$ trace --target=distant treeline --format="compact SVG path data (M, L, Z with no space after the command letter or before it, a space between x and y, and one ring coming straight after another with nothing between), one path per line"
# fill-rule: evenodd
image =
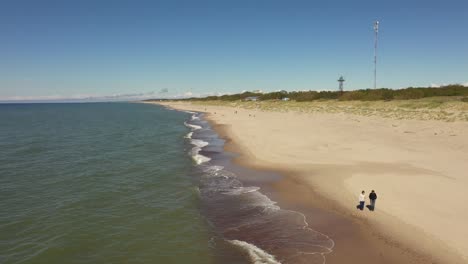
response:
M193 98L185 99L183 100L204 101L214 100L231 101L244 100L249 97L256 97L260 100L281 100L287 98L300 102L303 101L308 101L334 99L345 101L358 100L362 101L393 100L399 100L418 99L427 97L444 96L468 96L468 87L461 85L449 85L437 88L427 87L412 87L396 90L384 88L380 89L367 89L341 92L339 91L292 91L294 92L283 91L267 93L260 93L246 92L238 94L215 96L210 96L202 98Z

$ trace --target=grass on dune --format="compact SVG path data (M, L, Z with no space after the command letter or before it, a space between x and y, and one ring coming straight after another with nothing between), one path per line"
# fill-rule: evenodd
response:
M304 102L272 100L260 101L222 101L218 100L210 101L192 101L191 103L200 105L223 106L227 106L246 109L253 109L263 111L288 112L311 113L346 113L365 116L376 116L388 118L399 119L433 120L454 121L468 121L468 103L464 101L463 97L431 97L419 99L407 100L377 101L349 101L327 100L320 100Z

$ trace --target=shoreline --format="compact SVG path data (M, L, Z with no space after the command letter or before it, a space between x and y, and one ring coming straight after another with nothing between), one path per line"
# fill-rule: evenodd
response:
M343 170L349 169L353 166L346 164L342 165L330 164L311 164L294 169L285 169L280 165L258 159L254 153L243 145L242 140L238 139L229 126L218 121L225 115L220 112L222 107L217 107L218 115L213 112L206 116L220 137L227 139L225 146L226 151L237 153L240 155L233 161L237 164L254 169L277 171L286 177L273 187L279 194L280 200L289 205L300 204L302 209L313 208L319 208L333 214L338 218L344 218L357 232L353 233L354 239L345 239L345 233L341 234L343 241L337 244L344 244L348 243L348 247L356 243L361 244L366 244L377 252L377 260L386 263L463 263L463 258L441 241L411 225L407 224L393 216L388 215L382 216L384 212L378 211L379 218L385 218L385 224L366 217L371 212L354 212L338 201L330 198L322 189L330 189L329 185L335 185L334 189L343 188L350 175L343 174ZM167 104L176 109L191 110L204 112L201 106L173 104ZM343 259L350 259L344 256L354 252L347 252L345 247L327 257L328 263L335 263L334 256L342 254ZM293 193L302 187L301 195L308 194L309 201ZM367 256L357 256L355 251L355 259L365 261L373 257ZM313 181L309 180L311 172L317 180ZM402 166L401 171L414 169ZM224 107L226 112L235 109ZM213 106L205 106L213 110ZM258 115L264 113L254 112ZM386 230L389 226L392 230ZM384 166L386 164L376 164ZM341 259L340 255L336 259Z
M194 168L194 173L202 172L200 191L202 200L204 214L211 223L214 230L219 234L223 241L236 249L240 255L254 263L258 262L275 264L284 263L314 263L321 264L326 263L327 256L333 251L334 243L328 236L310 226L307 218L302 212L281 206L269 194L265 193L266 187L281 178L277 173L252 169L247 167L236 164L233 160L238 154L225 150L225 140L221 137L219 131L215 129L216 124L209 121L203 113L179 110L193 114L191 121L183 123L192 130L187 138L191 139L191 143L196 151L191 153L192 158L197 164ZM223 259L218 263L231 263L232 259L228 257ZM206 158L203 162L199 162L200 155ZM224 206L230 209L225 211Z
M249 153L243 152L241 148L231 136L227 127L218 124L210 118L206 116L212 127L220 137L226 140L224 150L239 155L232 160L234 164L254 170L276 172L284 177L270 186L278 195L272 198L283 208L303 212L311 227L330 236L335 242L334 252L326 256L326 263L334 264L347 263L394 263L444 263L443 259L435 262L431 256L412 248L408 248L404 244L394 240L381 232L373 225L371 231L364 226L369 223L363 222L353 216L337 202L327 198L316 190L319 186L312 187L304 184L299 172L282 169L272 164L252 163ZM290 189L294 190L293 195Z

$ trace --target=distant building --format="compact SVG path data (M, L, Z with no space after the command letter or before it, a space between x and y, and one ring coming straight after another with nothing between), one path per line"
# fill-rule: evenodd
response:
M256 96L250 96L252 97L247 97L243 100L248 101L257 101L260 99Z
M286 97L282 98L282 101L290 101L290 98Z

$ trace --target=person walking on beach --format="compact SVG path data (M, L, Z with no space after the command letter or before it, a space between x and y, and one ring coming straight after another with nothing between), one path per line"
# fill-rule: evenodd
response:
M359 203L358 208L362 211L364 209L365 199L365 191L362 191L360 195L359 196Z
M377 195L373 189L369 195L370 203L370 208L368 208L372 211L374 211L375 207L375 203L377 198Z

